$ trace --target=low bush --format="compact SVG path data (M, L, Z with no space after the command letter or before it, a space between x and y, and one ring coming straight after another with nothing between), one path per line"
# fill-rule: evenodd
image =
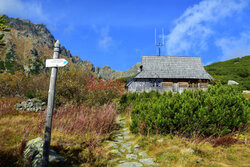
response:
M234 86L223 86L219 83L214 86L209 87L207 91L198 90L194 91L187 90L182 93L173 94L170 92L162 94L155 92L136 94L137 93L122 96L121 101L121 108L126 108L123 106L133 105L131 116L132 122L130 126L130 130L135 133L150 134L166 134L170 133L175 134L179 134L187 136L222 136L238 130L244 130L248 124L250 113L250 100L246 100L239 89Z
M102 144L103 140L109 137L115 127L116 108L111 104L96 108L91 108L84 105L78 106L69 105L55 109L53 117L53 124L51 138L51 149L55 150L59 154L63 156L66 161L71 164L68 166L106 166L108 156L104 147L102 149ZM13 98L9 99L0 99L0 151L1 149L0 158L0 166L25 166L22 157L22 153L24 149L26 141L39 137L44 137L45 113L16 112L13 107L15 103L20 100ZM6 105L9 100L11 104Z
M69 68L67 69L62 69L58 70L58 73L56 85L56 93L55 98L56 106L58 106L69 103L79 105L84 103L89 106L101 106L112 101L113 99L118 98L122 95L125 90L125 83L121 80L110 80L104 81L96 78L94 73L84 71L80 68ZM8 73L0 73L0 97L6 97L20 95L20 96L30 98L37 97L43 101L47 103L49 84L50 75L49 71L42 72L37 75L26 75L23 71L18 71L14 74Z
M18 112L15 107L15 104L21 101L20 99L14 98L0 98L0 119L5 115L13 115L18 114Z

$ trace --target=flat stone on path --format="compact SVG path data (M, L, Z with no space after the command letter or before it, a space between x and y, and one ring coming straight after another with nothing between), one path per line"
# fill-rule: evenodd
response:
M139 161L146 165L154 165L155 164L152 159L153 158L147 158L143 159L140 159Z
M115 155L122 156L122 152L121 154L118 150L111 150L110 154L111 153L113 155Z
M137 162L127 162L120 164L119 167L142 167L143 165Z
M144 157L148 156L147 155L146 153L142 152L141 153L140 151L139 156Z
M114 143L110 143L108 144L110 147L117 148L118 148L118 145Z
M137 159L137 155L133 154L127 154L126 157L127 159L131 159L136 160Z
M117 122L119 125L119 129L116 130L116 134L115 132L111 137L112 140L109 142L110 154L112 159L109 162L110 165L117 167L137 167L148 166L146 167L153 166L158 166L158 164L154 163L153 159L148 157L146 153L141 151L140 146L132 139L134 138L132 134L130 134L128 126L128 124L124 123L127 121L119 115L117 118Z

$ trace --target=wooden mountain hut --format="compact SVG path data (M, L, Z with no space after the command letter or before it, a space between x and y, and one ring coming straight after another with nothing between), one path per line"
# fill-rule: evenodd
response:
M152 90L157 90L161 92L167 91L178 92L182 92L186 89L199 89L206 90L208 86L209 81L213 78L206 72L204 68L200 57L191 57L169 56L142 56L142 64L140 67L140 71L126 86L127 90L131 92L141 92L145 91L148 92Z

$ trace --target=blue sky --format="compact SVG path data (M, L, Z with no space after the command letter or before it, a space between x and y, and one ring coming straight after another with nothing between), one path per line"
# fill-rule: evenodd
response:
M11 17L19 17L25 19L30 19L32 22L45 24L57 40L60 40L61 44L71 51L72 55L77 55L83 60L89 60L96 66L110 65L112 69L124 71L128 69L141 60L141 55L157 55L157 48L154 44L155 40L155 27L159 35L162 28L164 28L164 33L165 45L162 49L162 55L181 56L200 56L204 65L237 57L241 57L246 55L250 55L250 0L145 0L0 0L0 14L6 14ZM158 35L158 40L162 40Z

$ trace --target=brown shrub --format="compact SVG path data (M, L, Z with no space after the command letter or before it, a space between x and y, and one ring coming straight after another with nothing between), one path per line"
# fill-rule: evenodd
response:
M233 136L231 134L227 134L229 135L226 135L222 137L221 137L218 139L214 141L213 147L216 147L220 145L228 147L229 146L238 142L238 140L233 138Z
M5 115L12 114L10 115L15 114L19 113L18 112L15 108L15 104L21 101L20 99L14 98L1 98L0 101L0 118Z
M62 132L66 135L77 135L82 136L89 135L89 144L93 144L97 143L100 138L101 140L101 135L105 135L111 133L112 129L114 128L115 124L114 122L117 114L116 115L116 110L113 104L105 104L103 107L99 108L90 108L83 105L80 106L68 105L65 107L59 107L59 108L55 110L53 117L53 127L52 131L56 130ZM46 112L41 114L40 115L40 120L42 120L38 125L38 129L40 130L42 125L44 125L45 116Z

